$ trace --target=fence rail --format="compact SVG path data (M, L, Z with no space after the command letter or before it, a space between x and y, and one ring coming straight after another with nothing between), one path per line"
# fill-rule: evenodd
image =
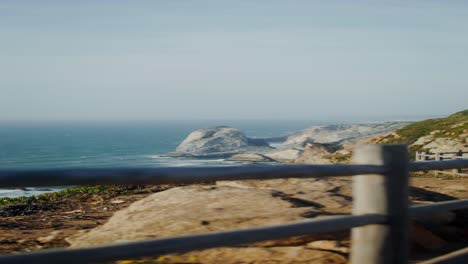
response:
M416 152L415 156L415 160L418 161L422 161L433 160L437 161L450 160L455 160L468 159L468 152L464 152L461 150L457 152L445 152L433 153L420 151ZM452 170L452 173L462 173L462 168L456 168ZM439 169L437 170L441 170L443 169Z
M326 232L352 229L352 238L351 263L408 263L408 229L410 218L426 216L436 212L457 210L468 208L468 199L408 207L408 172L421 170L467 168L468 160L432 161L408 163L406 145L367 145L356 149L353 159L353 165L263 165L230 167L166 168L92 169L9 170L0 170L0 187L62 186L92 184L156 184L183 183L187 184L220 180L267 179L298 177L353 176L353 214L308 220L284 225L227 231L169 238L81 249L55 250L47 250L30 253L0 255L0 263L85 263L134 258L226 246L231 246L320 232ZM444 264L462 260L468 262L468 253L462 250L454 254L442 257Z
M88 169L58 169L36 170L0 170L0 187L62 186L96 184L192 184L210 181L229 180L262 179L295 178L337 176L349 176L359 174L364 174L385 173L386 168L382 166L363 165L253 165L251 166L201 167L156 168L130 168L110 169L106 168Z
M436 161L449 159L447 160L458 159L463 159L468 157L468 152L464 152L460 150L461 151L455 152L443 152L433 153L421 151L417 151L415 155L415 161L432 160L436 160Z

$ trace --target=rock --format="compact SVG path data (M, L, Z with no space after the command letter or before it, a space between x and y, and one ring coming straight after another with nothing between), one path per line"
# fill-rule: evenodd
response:
M352 200L351 180L345 179L317 179L311 178L307 179L293 178L287 179L259 180L227 181L219 181L215 183L219 186L227 186L240 188L264 189L273 191L277 196L290 201L295 206L309 206L318 210L324 213L345 214L351 212Z
M268 142L276 142L290 147L304 147L308 143L335 143L339 142L342 143L350 141L355 141L387 133L402 127L409 123L395 122L386 122L384 123L356 125L329 125L315 126L296 132L284 137L269 139Z
M276 162L273 159L262 154L254 153L244 153L242 154L237 154L227 159L227 160L232 161L240 161L259 162Z
M294 160L294 163L307 164L331 164L331 162L328 157L328 156L334 152L330 150L330 149L326 147L326 145L315 143L308 143L304 150L299 156L299 157Z
M327 264L336 264L347 263L346 258L338 254L331 252L308 249L300 246L292 246L288 247L276 247L260 248L262 247L219 248L201 251L190 252L179 256L168 256L168 263L187 263L183 261L193 261L189 263L217 264L219 263L228 264L248 263L251 264L268 264L272 263L283 264L304 264L308 263Z
M39 241L41 243L47 243L51 242L56 239L58 235L59 235L64 232L60 230L54 230L56 231L52 231L48 236L44 237L40 237L35 240Z
M115 204L119 204L127 202L126 201L118 199L110 201L110 203Z
M219 127L214 127L196 130L189 135L177 148L175 152L167 154L170 156L179 157L201 157L205 158L216 157L229 157L243 152L268 149L268 143L259 139L251 139L237 129L223 126L217 126Z
M422 146L422 149L432 153L451 152L457 152L460 150L464 152L468 152L468 145L460 139L456 138L455 139L449 138L445 138L441 137L443 138L437 138L432 141L429 143Z
M327 144L334 143L326 147L329 151L333 152L342 149L341 144L348 142L353 142L361 139L383 134L401 127L408 123L390 122L385 123L362 125L338 125L316 126L284 136L280 137L261 139L248 138L244 133L234 128L222 126L201 129L194 131L177 147L176 151L166 155L176 157L215 158L228 158L240 154L250 154L237 156L230 160L262 162L272 160L274 161L291 163L298 159L304 149L309 144ZM312 158L305 158L299 163L324 163L327 159ZM276 150L271 150L273 147L268 144L273 144Z
M462 191L466 192L468 191L468 187L467 185L459 184L454 184L456 185L451 185L444 187L444 189L458 191Z
M295 161L301 155L302 151L303 150L295 149L284 149L280 150L272 151L264 153L265 156L274 160L281 162L287 163L291 163Z
M105 224L89 231L77 234L65 239L70 243L72 248L76 248L147 239L160 238L225 230L290 223L312 217L321 217L333 214L348 214L351 210L351 180L346 178L328 178L324 179L314 178L290 178L288 179L229 181L218 181L215 186L192 186L178 187L151 195L114 214ZM345 263L342 254L348 254L348 246L340 241L349 239L349 231L330 234L314 234L272 241L266 241L240 247L217 248L191 252L179 255L160 256L161 258L193 260L197 263L291 263ZM411 230L411 237L416 244L424 248L434 250L445 246L446 241L437 234L416 222ZM452 236L456 234L456 230L448 230L445 234ZM183 261L172 261L176 263L183 263ZM449 221L444 218L441 223Z
M79 247L94 246L118 242L175 236L185 234L193 234L213 231L279 224L304 219L303 215L315 209L308 207L292 207L291 203L275 196L273 191L265 189L260 190L248 188L237 188L225 186L188 186L175 188L165 191L153 194L114 214L107 223L92 230L88 233L70 237L66 240L75 248Z
M425 145L432 141L434 136L433 137L433 132L435 132L436 131L432 131L429 135L418 138L418 140L411 145L420 146Z
M78 209L76 210L69 211L62 213L65 214L73 214L80 213L84 213L84 211L80 209Z
M349 247L348 247L341 245L339 241L333 240L318 240L320 241L315 241L311 242L306 245L306 248L313 249L331 251L339 252L341 253L348 254L351 252L350 251Z

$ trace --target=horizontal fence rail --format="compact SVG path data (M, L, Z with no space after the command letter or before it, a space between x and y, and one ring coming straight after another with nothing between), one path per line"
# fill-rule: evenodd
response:
M204 167L171 167L149 168L113 168L77 169L70 168L60 169L17 170L13 169L5 170L0 170L0 188L11 187L56 186L88 185L105 184L189 184L200 183L209 181L230 180L261 179L296 178L317 177L344 176L376 174L384 174L388 169L383 166L373 165L251 165L246 166ZM451 160L445 161L414 162L409 165L410 171L419 171L437 169L448 169L468 167L468 160Z
M409 170L412 171L419 171L436 170L455 169L464 168L468 167L468 159L460 159L458 160L436 161L427 161L413 162L409 164Z
M467 264L468 262L468 246L467 248L461 249L439 257L420 263L421 264Z
M241 230L207 233L203 234L151 240L100 247L68 250L59 250L41 251L33 253L17 254L11 254L0 256L0 264L46 263L43 259L48 259L47 263L88 263L92 261L107 261L136 258L141 257L162 255L172 253L181 253L189 251L220 247L235 246L262 241L279 239L316 233L321 233L335 231L346 230L350 228L372 224L385 223L386 216L376 215L364 215L358 216L346 215L344 216L333 216L320 219L311 220L290 224L266 227L253 228Z
M88 169L59 169L37 170L0 170L0 187L17 187L50 186L87 185L104 184L190 184L210 181L229 180L262 179L297 178L335 176L349 176L359 174L363 175L367 174L383 173L387 170L384 166L365 165L253 165L249 166L203 167L178 167L144 168L122 168L110 169L106 168Z
M412 207L411 208L410 212L410 216L416 218L420 216L423 216L446 211L460 210L466 208L468 208L468 199L463 199L459 200L456 200L444 202L439 202L431 204L416 205Z
M430 216L437 213L468 208L468 199L427 204L408 207L408 171L438 170L468 168L468 160L430 161L408 163L406 145L361 146L355 151L352 165L260 165L217 167L141 168L61 169L33 170L0 170L0 187L68 186L79 185L114 184L187 184L229 180L298 178L334 176L358 176L353 178L353 215L326 217L282 225L208 233L127 243L80 249L46 250L30 253L0 255L0 263L87 263L118 260L185 252L224 246L237 246L262 241L279 239L316 233L346 230L352 228L351 263L408 263L408 233L409 219ZM427 263L468 263L468 250L461 250L437 259L443 261ZM455 262L446 261L457 258Z

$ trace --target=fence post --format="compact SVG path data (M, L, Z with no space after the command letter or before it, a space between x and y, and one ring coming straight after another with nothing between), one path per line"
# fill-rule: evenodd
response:
M419 160L427 160L427 156L425 155L428 153L424 152L421 152L421 159Z
M405 145L362 145L355 148L353 159L354 164L383 165L388 168L388 172L383 175L360 175L353 177L353 215L374 214L380 214L388 216L388 222L384 224L363 226L352 229L352 249L350 258L352 264L390 264L408 264L408 252L409 248L408 229L409 224L408 201L408 153Z
M450 155L450 159L453 160L457 160L458 156L458 153L451 153ZM461 168L454 168L456 169L452 169L452 173L461 173Z

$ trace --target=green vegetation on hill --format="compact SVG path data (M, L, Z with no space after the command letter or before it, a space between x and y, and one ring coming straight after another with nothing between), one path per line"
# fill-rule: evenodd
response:
M395 131L396 135L392 134L381 140L386 143L390 143L411 144L417 141L421 137L429 135L432 131L434 138L442 137L451 138L458 138L464 131L468 129L468 109L451 115L445 118L430 119L414 123L404 127Z
M430 135L435 139L440 138L457 139L461 139L461 135L465 134L468 129L468 110L464 110L451 115L445 118L429 119L413 123L395 131L395 132L388 135L379 140L375 143L390 144L405 144L409 145L410 157L413 158L416 152L421 150L423 146L421 145L410 145L416 142L419 138Z

